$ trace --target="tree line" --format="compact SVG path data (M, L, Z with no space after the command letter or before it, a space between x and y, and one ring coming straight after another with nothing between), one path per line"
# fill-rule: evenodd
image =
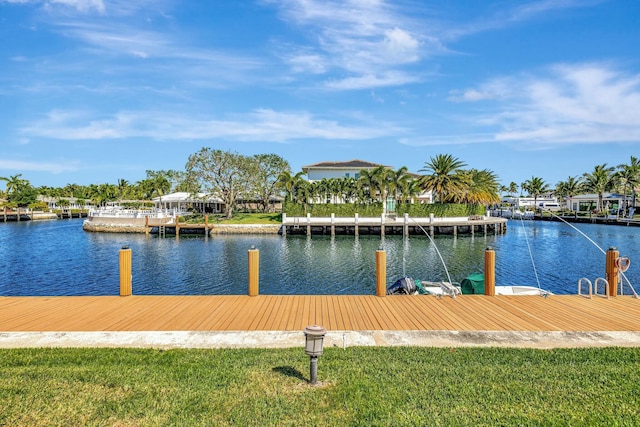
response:
M390 199L398 203L411 203L421 194L432 190L433 201L439 203L481 204L486 205L500 202L498 191L499 185L496 175L491 170L464 169L466 164L453 156L441 154L431 158L419 172L427 172L423 175L409 173L407 167L402 167L396 170L381 166L368 170L361 170L358 177L327 178L317 181L311 182L303 178L304 172L293 175L284 172L280 177L280 187L285 193L285 200L304 205L319 203L344 203L369 204L383 201L383 213L386 213L386 201Z
M515 194L520 190L535 198L543 195L570 196L591 192L599 195L598 209L602 209L602 199L605 192L620 191L626 196L630 192L635 206L635 190L640 183L640 161L631 155L630 163L611 167L606 164L598 165L591 172L559 182L553 189L541 178L533 176L519 185L512 181L508 186L501 186L495 173L488 169L467 169L465 162L448 154L439 154L430 158L419 171L424 174L412 174L404 166L396 170L380 166L374 169L360 171L358 178L334 178L311 182L304 178L304 172L292 174L289 163L276 154L259 154L250 156L205 147L189 156L184 171L170 170L146 170L146 178L134 183L120 178L116 184L67 185L63 187L34 187L20 174L0 178L7 186L0 194L5 206L27 206L35 204L38 194L58 199L59 206L69 202L65 198L74 198L87 201L98 207L108 202L147 201L177 191L219 197L226 207L225 216L231 217L239 199L252 200L265 212L269 210L274 197L284 195L286 201L306 205L318 203L351 203L368 204L393 200L399 203L411 202L420 194L431 190L434 202L489 205L501 202L500 193Z
M545 195L553 195L559 198L570 197L582 194L598 194L597 211L603 210L603 204L604 194L610 192L618 192L625 197L625 208L636 205L636 190L640 185L640 162L638 158L631 156L628 164L620 164L615 167L604 164L596 165L591 172L586 172L579 176L569 176L566 180L558 182L553 189L543 178L533 176L520 185L520 189L534 198L534 202L537 206L537 197ZM501 187L501 191L505 193L514 194L518 192L518 185L512 181L508 187ZM630 195L631 201L627 199Z
M36 209L47 208L46 203L38 202L36 198L40 195L53 198L58 206L68 206L70 197L96 206L103 206L109 202L115 202L136 207L147 204L154 198L175 192L186 192L194 196L204 192L204 199L213 196L221 198L226 207L225 216L232 217L238 199L249 200L257 204L264 213L273 205L269 202L281 191L277 188L278 176L283 172L291 171L288 162L275 154L259 154L252 156L246 156L234 152L204 148L188 157L184 171L172 170L146 170L146 178L134 183L121 178L114 184L105 183L88 185L68 184L64 187L34 186L20 174L0 178L6 185L5 191L0 191L0 199L4 199L0 206L10 207L28 207Z

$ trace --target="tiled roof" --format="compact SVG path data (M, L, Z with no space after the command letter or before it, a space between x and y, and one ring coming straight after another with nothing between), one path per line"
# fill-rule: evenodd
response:
M335 168L354 169L356 168L361 169L371 169L382 166L389 167L384 165L374 163L356 159L347 161L337 162L327 161L329 162L322 162L304 166L302 168L303 172L309 169L337 169Z

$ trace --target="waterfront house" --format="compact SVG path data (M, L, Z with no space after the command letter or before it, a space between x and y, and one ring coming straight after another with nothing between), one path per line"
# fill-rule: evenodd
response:
M302 167L302 171L306 173L308 181L311 182L319 181L323 179L342 178L351 178L358 179L362 170L373 170L381 166L391 170L391 166L382 165L357 159L346 161L332 161L322 162L304 166Z
M548 196L540 196L536 198L532 197L522 197L506 196L502 198L502 206L513 208L519 210L533 210L539 208L548 208L551 206L558 208L560 208L562 204L558 202L557 198Z
M576 196L566 197L567 204L573 212L593 212L597 211L599 198L598 194L582 194ZM602 210L612 212L617 212L625 207L625 201L627 198L623 195L616 193L604 193L602 200L603 205Z
M346 161L329 161L303 166L302 170L307 176L309 182L321 181L323 179L341 178L345 179L352 178L357 180L360 176L361 170L373 170L381 166L392 171L394 169L390 166L369 162L357 159ZM432 191L427 191L417 195L414 199L414 203L432 203L433 199L432 195ZM409 173L415 179L419 179L421 175Z

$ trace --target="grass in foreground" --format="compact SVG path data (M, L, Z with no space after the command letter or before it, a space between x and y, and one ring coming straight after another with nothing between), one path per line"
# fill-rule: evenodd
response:
M507 349L356 348L329 348L319 360L319 385L308 385L309 360L302 349L151 350L147 349L36 349L0 350L0 425L22 426L43 425L200 425L213 426L324 425L331 426L514 425L631 426L640 424L640 350L623 348L555 350Z

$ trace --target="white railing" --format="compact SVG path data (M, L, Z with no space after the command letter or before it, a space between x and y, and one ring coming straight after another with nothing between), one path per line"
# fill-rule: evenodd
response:
M104 207L106 208L90 209L88 215L90 217L121 218L142 218L146 217L153 218L170 218L188 213L174 208L172 209L127 209L115 207Z

